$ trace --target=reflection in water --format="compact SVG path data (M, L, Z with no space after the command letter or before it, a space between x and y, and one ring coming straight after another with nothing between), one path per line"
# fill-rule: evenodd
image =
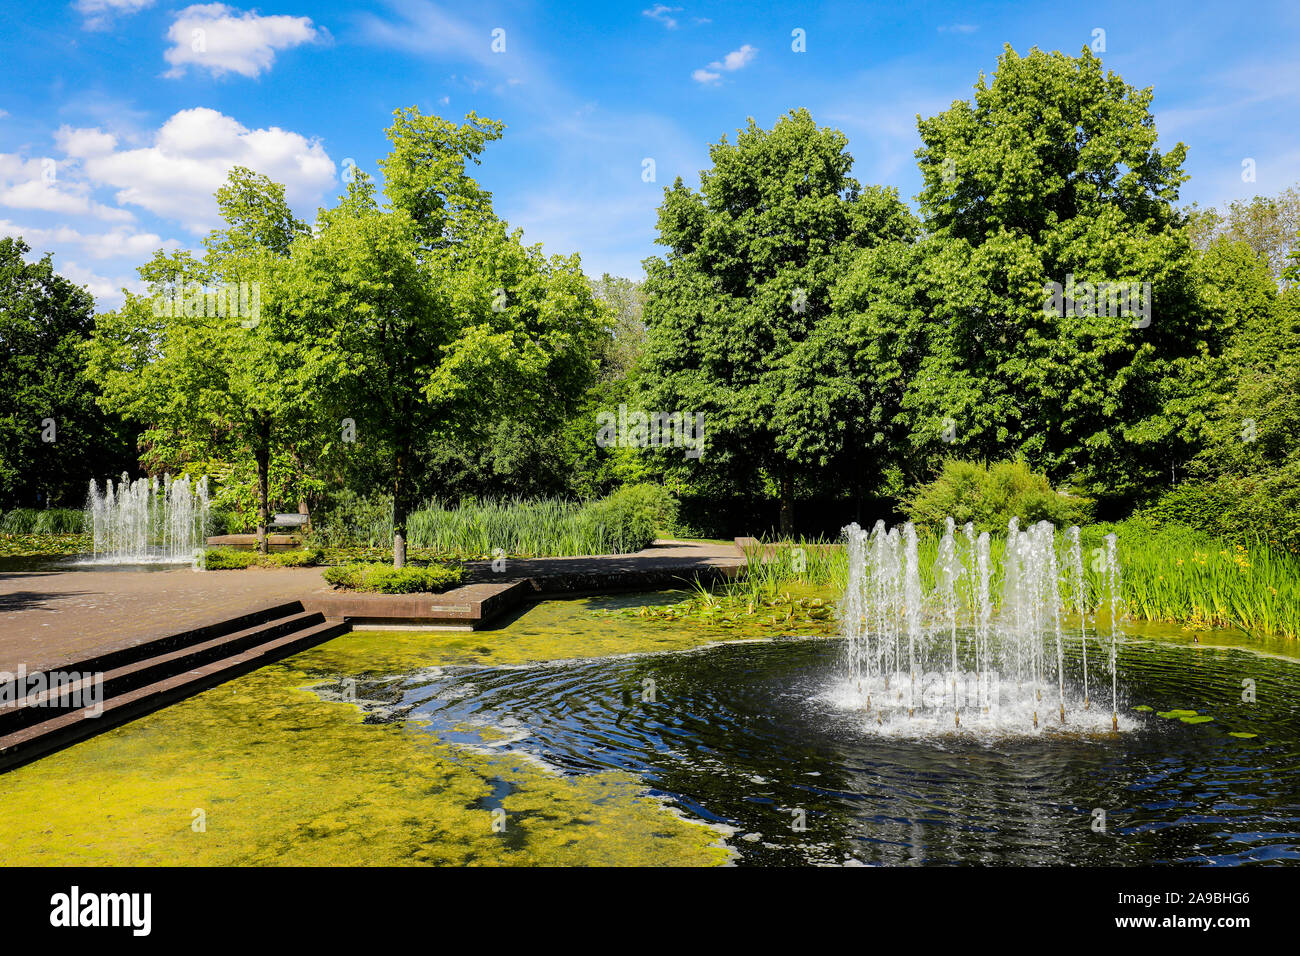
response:
M785 639L676 652L520 666L434 668L386 678L357 675L356 694L374 722L415 719L438 737L490 750L527 754L568 775L616 768L639 774L651 788L694 816L737 828L733 844L748 864L844 863L891 864L1069 864L1226 863L1300 860L1300 783L1296 776L1298 723L1295 662L1241 651L1130 640L1120 647L1120 696L1132 706L1118 734L1087 729L999 735L937 731L905 737L876 734L863 711L837 705L834 689L845 681L843 640ZM1189 723L1155 713L1177 709L1214 717L1210 722ZM1256 703L1242 703L1242 680L1254 680ZM344 689L341 680L317 689L332 698ZM1105 832L1094 830L1095 809L1105 811Z

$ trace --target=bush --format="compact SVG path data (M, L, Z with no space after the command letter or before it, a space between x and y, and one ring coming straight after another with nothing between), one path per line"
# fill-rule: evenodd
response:
M1279 469L1271 473L1243 477L1225 476L1209 481L1187 481L1168 490L1153 504L1137 512L1134 516L1156 527L1174 523L1191 526L1234 543L1265 542L1276 550L1300 554L1300 476L1295 469Z
M264 556L250 550L213 549L206 552L205 561L205 569L210 570L244 569L254 566L308 567L323 563L325 556L323 551L317 547L295 550L270 553Z
M932 482L918 486L902 502L907 517L918 525L936 529L942 527L945 518L951 516L959 526L972 521L978 531L1004 532L1010 519L1017 516L1023 526L1045 519L1060 527L1085 523L1091 511L1091 502L1087 499L1066 494L1053 489L1045 476L1032 471L1025 461L1007 461L988 466L981 463L950 460L944 463L941 474Z
M636 484L620 489L606 498L589 504L580 515L581 521L613 546L614 552L623 553L641 550L652 544L659 531L675 524L678 503L669 492L661 486L648 484Z
M307 567L320 565L324 562L325 556L324 551L319 548L304 548L302 549L271 553L267 555L266 563L286 567Z
M257 563L259 555L254 551L244 551L220 549L207 550L204 559L204 566L207 571L217 570L244 569L252 566Z
M386 564L352 564L327 568L324 572L324 579L333 586L350 590L393 594L439 592L460 584L463 573L463 567L447 565L411 566L396 568Z

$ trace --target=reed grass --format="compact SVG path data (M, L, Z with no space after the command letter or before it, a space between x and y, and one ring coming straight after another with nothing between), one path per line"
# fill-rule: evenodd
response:
M495 500L467 499L453 505L433 497L407 516L407 547L462 560L491 559L501 552L511 557L552 557L628 553L642 549L653 541L663 506L635 486L598 501L582 502L556 498L526 499L521 497ZM391 547L393 531L391 501L352 502L345 514L326 516L312 541L327 548L352 547Z
M32 508L15 508L0 515L0 534L16 535L39 534L48 535L79 534L83 532L85 523L85 513L82 509L64 508L36 509Z
M1235 544L1177 525L1156 529L1137 522L1085 526L1081 531L1084 589L1079 601L1071 588L1064 537L1057 534L1061 597L1067 612L1106 613L1108 601L1103 560L1106 534L1115 533L1121 574L1121 613L1130 620L1175 623L1193 629L1234 627L1258 636L1300 637L1300 557L1272 548L1261 539L1250 546ZM746 550L746 565L735 579L708 590L698 587L690 600L667 611L674 617L723 618L741 608L793 607L821 596L827 603L839 600L847 583L847 556L843 547L823 539L779 543L759 543ZM924 590L934 589L939 540L935 534L918 531L919 572ZM995 610L1002 602L1006 536L990 537L990 597ZM973 606L973 582L968 574L958 580L957 597L968 608ZM959 534L959 553L964 554L964 538Z

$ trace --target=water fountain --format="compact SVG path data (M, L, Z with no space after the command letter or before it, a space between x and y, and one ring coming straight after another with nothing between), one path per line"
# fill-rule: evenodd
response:
M831 695L841 704L865 711L869 724L890 732L921 732L946 728L1033 732L1048 729L1075 731L1118 730L1121 724L1116 671L1120 579L1114 537L1108 537L1098 570L1109 601L1110 632L1104 639L1089 611L1103 603L1099 594L1094 601L1084 572L1079 528L1069 528L1058 543L1055 526L1043 520L1021 531L1017 518L1010 521L1002 555L1000 591L995 588L990 536L967 524L960 533L949 517L930 568L922 568L917 530L911 523L890 530L880 521L869 532L854 524L844 530L850 573L840 612L848 645L848 681ZM1097 659L1108 661L1111 687L1109 715L1092 704ZM1089 642L1108 647L1109 654L1089 653ZM1078 619L1066 626L1071 611Z
M208 489L206 476L193 483L186 477L141 478L132 482L125 472L116 486L111 479L106 481L102 493L95 480L91 479L86 507L87 525L93 535L93 563L114 564L180 563L192 561L205 542L208 519Z

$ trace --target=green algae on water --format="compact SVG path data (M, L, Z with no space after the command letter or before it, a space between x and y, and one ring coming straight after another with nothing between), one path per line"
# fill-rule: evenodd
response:
M584 627L574 620L578 602L541 606L499 632L354 632L283 662L270 666L0 776L0 835L9 865L717 865L733 858L718 829L673 814L632 774L608 772L568 777L550 772L524 756L478 752L446 743L407 721L369 725L356 705L323 700L309 688L323 677L409 670L458 664L499 664L695 646L703 641L650 628Z

